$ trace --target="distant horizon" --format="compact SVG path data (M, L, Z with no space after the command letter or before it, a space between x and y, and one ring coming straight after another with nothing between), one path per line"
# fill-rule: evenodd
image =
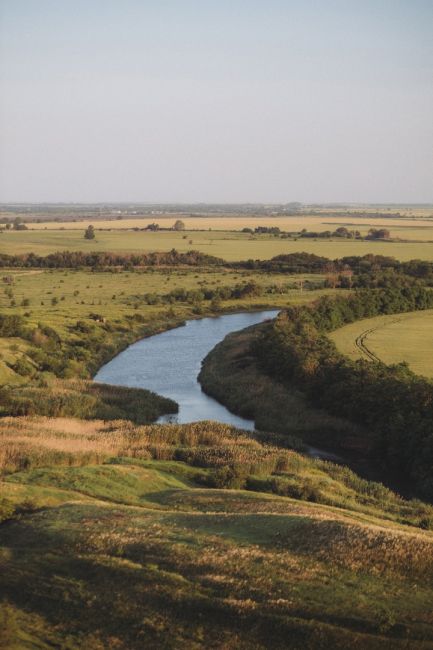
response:
M238 206L259 205L264 206L293 205L298 204L303 207L313 207L318 206L331 208L335 206L343 207L350 206L405 207L433 207L433 201L411 201L407 202L401 201L135 201L121 200L119 201L0 201L0 207L11 205L19 206L21 205L30 206L34 205L43 206L66 206L70 205L81 206L88 206L92 205L97 206L129 205L134 206L191 206Z

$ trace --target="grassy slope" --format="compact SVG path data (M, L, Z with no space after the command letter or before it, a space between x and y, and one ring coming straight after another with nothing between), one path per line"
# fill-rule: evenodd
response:
M400 231L395 233L405 238L410 234L414 235L412 242L384 242L345 240L316 240L307 239L289 240L266 236L255 236L229 231L191 231L187 233L163 232L97 231L96 239L92 241L84 240L83 230L50 230L6 231L0 234L0 252L11 254L25 253L29 251L42 255L61 250L133 252L168 251L174 248L182 252L192 249L231 261L245 259L268 259L278 254L296 252L308 252L334 259L340 257L355 255L361 256L369 253L392 256L403 261L413 259L433 260L433 244L427 241L414 241L419 235L414 231ZM429 233L421 231L426 236L433 240ZM328 229L334 227L328 225L323 228Z
M429 377L433 377L433 310L396 315L384 316L361 320L332 332L329 336L337 346L340 351L353 359L362 358L367 358L365 351L370 352L386 364L407 362L414 372Z
M9 473L0 485L3 496L22 507L24 515L0 525L0 600L0 643L9 637L9 648L161 648L389 648L433 648L431 601L433 597L433 533L395 523L393 515L367 503L357 512L254 491L210 489L199 485L213 469L176 461L147 459L146 449L160 457L169 437L174 445L228 454L230 448L247 462L250 451L256 455L262 447L222 425L135 428L127 423L109 424L68 420L21 419L2 423L3 447L16 424L21 438L28 438L48 452L60 446L74 455L76 466L60 464ZM326 465L288 452L295 475L326 475ZM80 453L90 445L106 448L106 465L87 464ZM126 458L121 450L126 440L135 446ZM333 487L347 490L338 480ZM35 459L35 446L27 457ZM402 501L398 508L411 508Z

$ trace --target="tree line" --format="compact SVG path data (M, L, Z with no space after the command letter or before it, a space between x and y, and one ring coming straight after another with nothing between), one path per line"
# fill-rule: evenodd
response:
M292 306L267 326L254 348L254 352L265 371L281 380L304 390L313 403L334 415L344 417L364 427L369 433L368 443L376 458L387 468L410 480L422 497L433 499L433 382L413 373L405 363L391 365L363 360L352 361L341 354L325 333L362 318L378 315L433 308L433 292L420 286L391 289L361 290L353 293L350 297L322 298L311 306Z
M143 299L146 304L154 305L157 304L173 304L178 302L182 302L192 304L204 301L239 300L250 297L257 297L267 295L281 295L287 293L292 290L299 288L299 283L293 283L278 284L274 283L266 285L259 284L253 280L251 281L237 284L232 286L226 285L213 288L207 287L200 289L187 289L179 287L165 294L151 293L144 294ZM309 290L318 289L323 287L323 282L307 280L303 284L303 290Z
M268 260L249 260L232 263L232 266L275 272L295 274L300 273L320 273L335 272L340 273L346 269L350 269L357 276L366 275L371 276L392 270L396 273L433 282L433 262L421 260L400 261L393 257L380 255L369 254L362 256L347 256L332 260L328 258L310 253L300 252L298 253L280 254Z
M224 261L216 257L192 250L183 253L173 249L167 252L156 252L132 254L118 254L111 252L92 252L70 251L55 252L45 256L41 256L34 253L16 255L0 254L0 268L47 268L51 269L58 268L93 268L97 269L109 267L118 267L129 268L145 266L175 266L179 265L196 266L204 266L208 265L217 266L224 264Z
M128 254L105 252L62 251L43 256L33 253L14 255L0 253L0 268L91 268L96 270L114 267L132 269L136 267L173 266L223 266L227 268L263 271L286 274L337 274L344 287L348 282L343 279L349 269L353 275L353 286L386 286L389 276L408 280L412 279L433 286L433 262L420 260L402 262L392 257L372 254L361 256L349 256L332 260L325 257L303 252L278 255L268 260L256 260L252 259L232 262L194 250L183 252L173 249L165 252L136 253Z

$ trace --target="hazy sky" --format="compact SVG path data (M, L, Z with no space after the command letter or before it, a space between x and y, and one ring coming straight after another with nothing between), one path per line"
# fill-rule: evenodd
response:
M433 0L0 0L0 201L156 201L273 202L298 201L433 202Z

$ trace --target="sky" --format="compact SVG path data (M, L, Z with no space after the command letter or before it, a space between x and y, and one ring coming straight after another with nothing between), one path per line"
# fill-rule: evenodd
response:
M433 0L0 0L0 201L5 202L369 202L420 203L433 202Z

